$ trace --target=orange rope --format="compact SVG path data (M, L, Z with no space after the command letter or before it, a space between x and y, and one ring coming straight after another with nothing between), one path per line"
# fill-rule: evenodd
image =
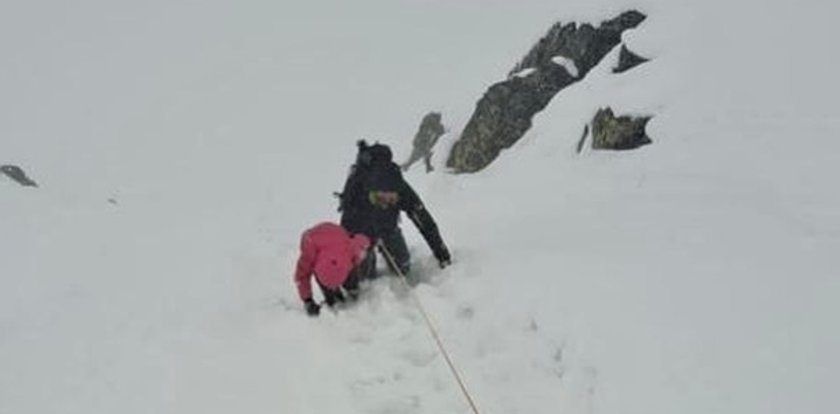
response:
M422 303L407 282L405 276L395 262L393 257L381 241L377 243L383 255L397 274L422 315L439 350L443 355L450 370L459 386L462 393L466 399L474 414L480 414L473 399L467 389L464 381L455 366L440 337L437 330L431 320Z

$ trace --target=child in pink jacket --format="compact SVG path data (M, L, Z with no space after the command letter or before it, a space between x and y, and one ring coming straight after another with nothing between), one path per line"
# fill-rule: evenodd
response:
M364 260L370 245L369 239L361 234L351 234L337 224L329 222L323 222L305 231L302 235L300 245L301 252L297 264L294 278L301 300L303 300L306 311L310 316L318 316L321 307L313 300L311 283L312 275L320 287L327 305L331 306L338 301L344 301L344 296L341 290L342 286L353 299L357 296L359 279L354 271Z

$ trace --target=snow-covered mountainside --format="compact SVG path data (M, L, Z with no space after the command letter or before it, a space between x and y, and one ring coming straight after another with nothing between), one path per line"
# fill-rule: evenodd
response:
M481 413L825 413L838 411L832 375L840 369L840 332L835 327L840 308L840 196L834 183L840 163L840 122L834 110L840 59L831 51L835 5L827 1L690 0L453 1L194 2L10 1L0 3L0 164L21 165L40 187L23 187L0 175L0 413L466 413L470 411L407 290L392 277L368 285L358 305L309 319L303 311L291 280L301 230L319 221L338 219L332 191L340 190L360 137L391 144L400 160L408 156L416 123L428 110L440 110L450 131L437 146L432 175L415 166L407 175L437 221L455 262L442 272L408 219L403 222L417 276L427 280L412 290L425 305ZM446 174L445 155L485 89L499 80L555 21L599 22L632 7L647 14L647 21L622 37L631 49L652 60L623 74L613 74L618 47L580 81L560 92L517 144L476 175ZM654 143L630 152L574 151L585 124L605 105L621 113L653 115L647 130Z

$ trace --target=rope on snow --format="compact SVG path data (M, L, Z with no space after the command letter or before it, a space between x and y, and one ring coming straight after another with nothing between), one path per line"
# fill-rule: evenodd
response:
M388 261L390 266L396 273L423 317L436 344L440 352L443 356L462 393L466 399L471 409L474 414L480 414L473 399L466 386L461 376L455 366L440 337L439 333L420 300L408 283L405 276L397 265L392 255L380 240L377 244L384 257Z

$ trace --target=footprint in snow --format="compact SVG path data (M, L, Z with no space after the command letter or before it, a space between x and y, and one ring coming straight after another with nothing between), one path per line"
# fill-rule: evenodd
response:
M475 309L471 306L465 305L458 308L456 312L457 317L462 320L472 320L475 315Z
M394 400L383 403L373 410L372 412L377 414L409 413L407 414L417 413L421 407L421 400L419 396L414 395L398 400Z
M402 357L406 360L412 365L419 368L427 366L435 360L437 356L437 352L427 351L411 350L403 353Z

